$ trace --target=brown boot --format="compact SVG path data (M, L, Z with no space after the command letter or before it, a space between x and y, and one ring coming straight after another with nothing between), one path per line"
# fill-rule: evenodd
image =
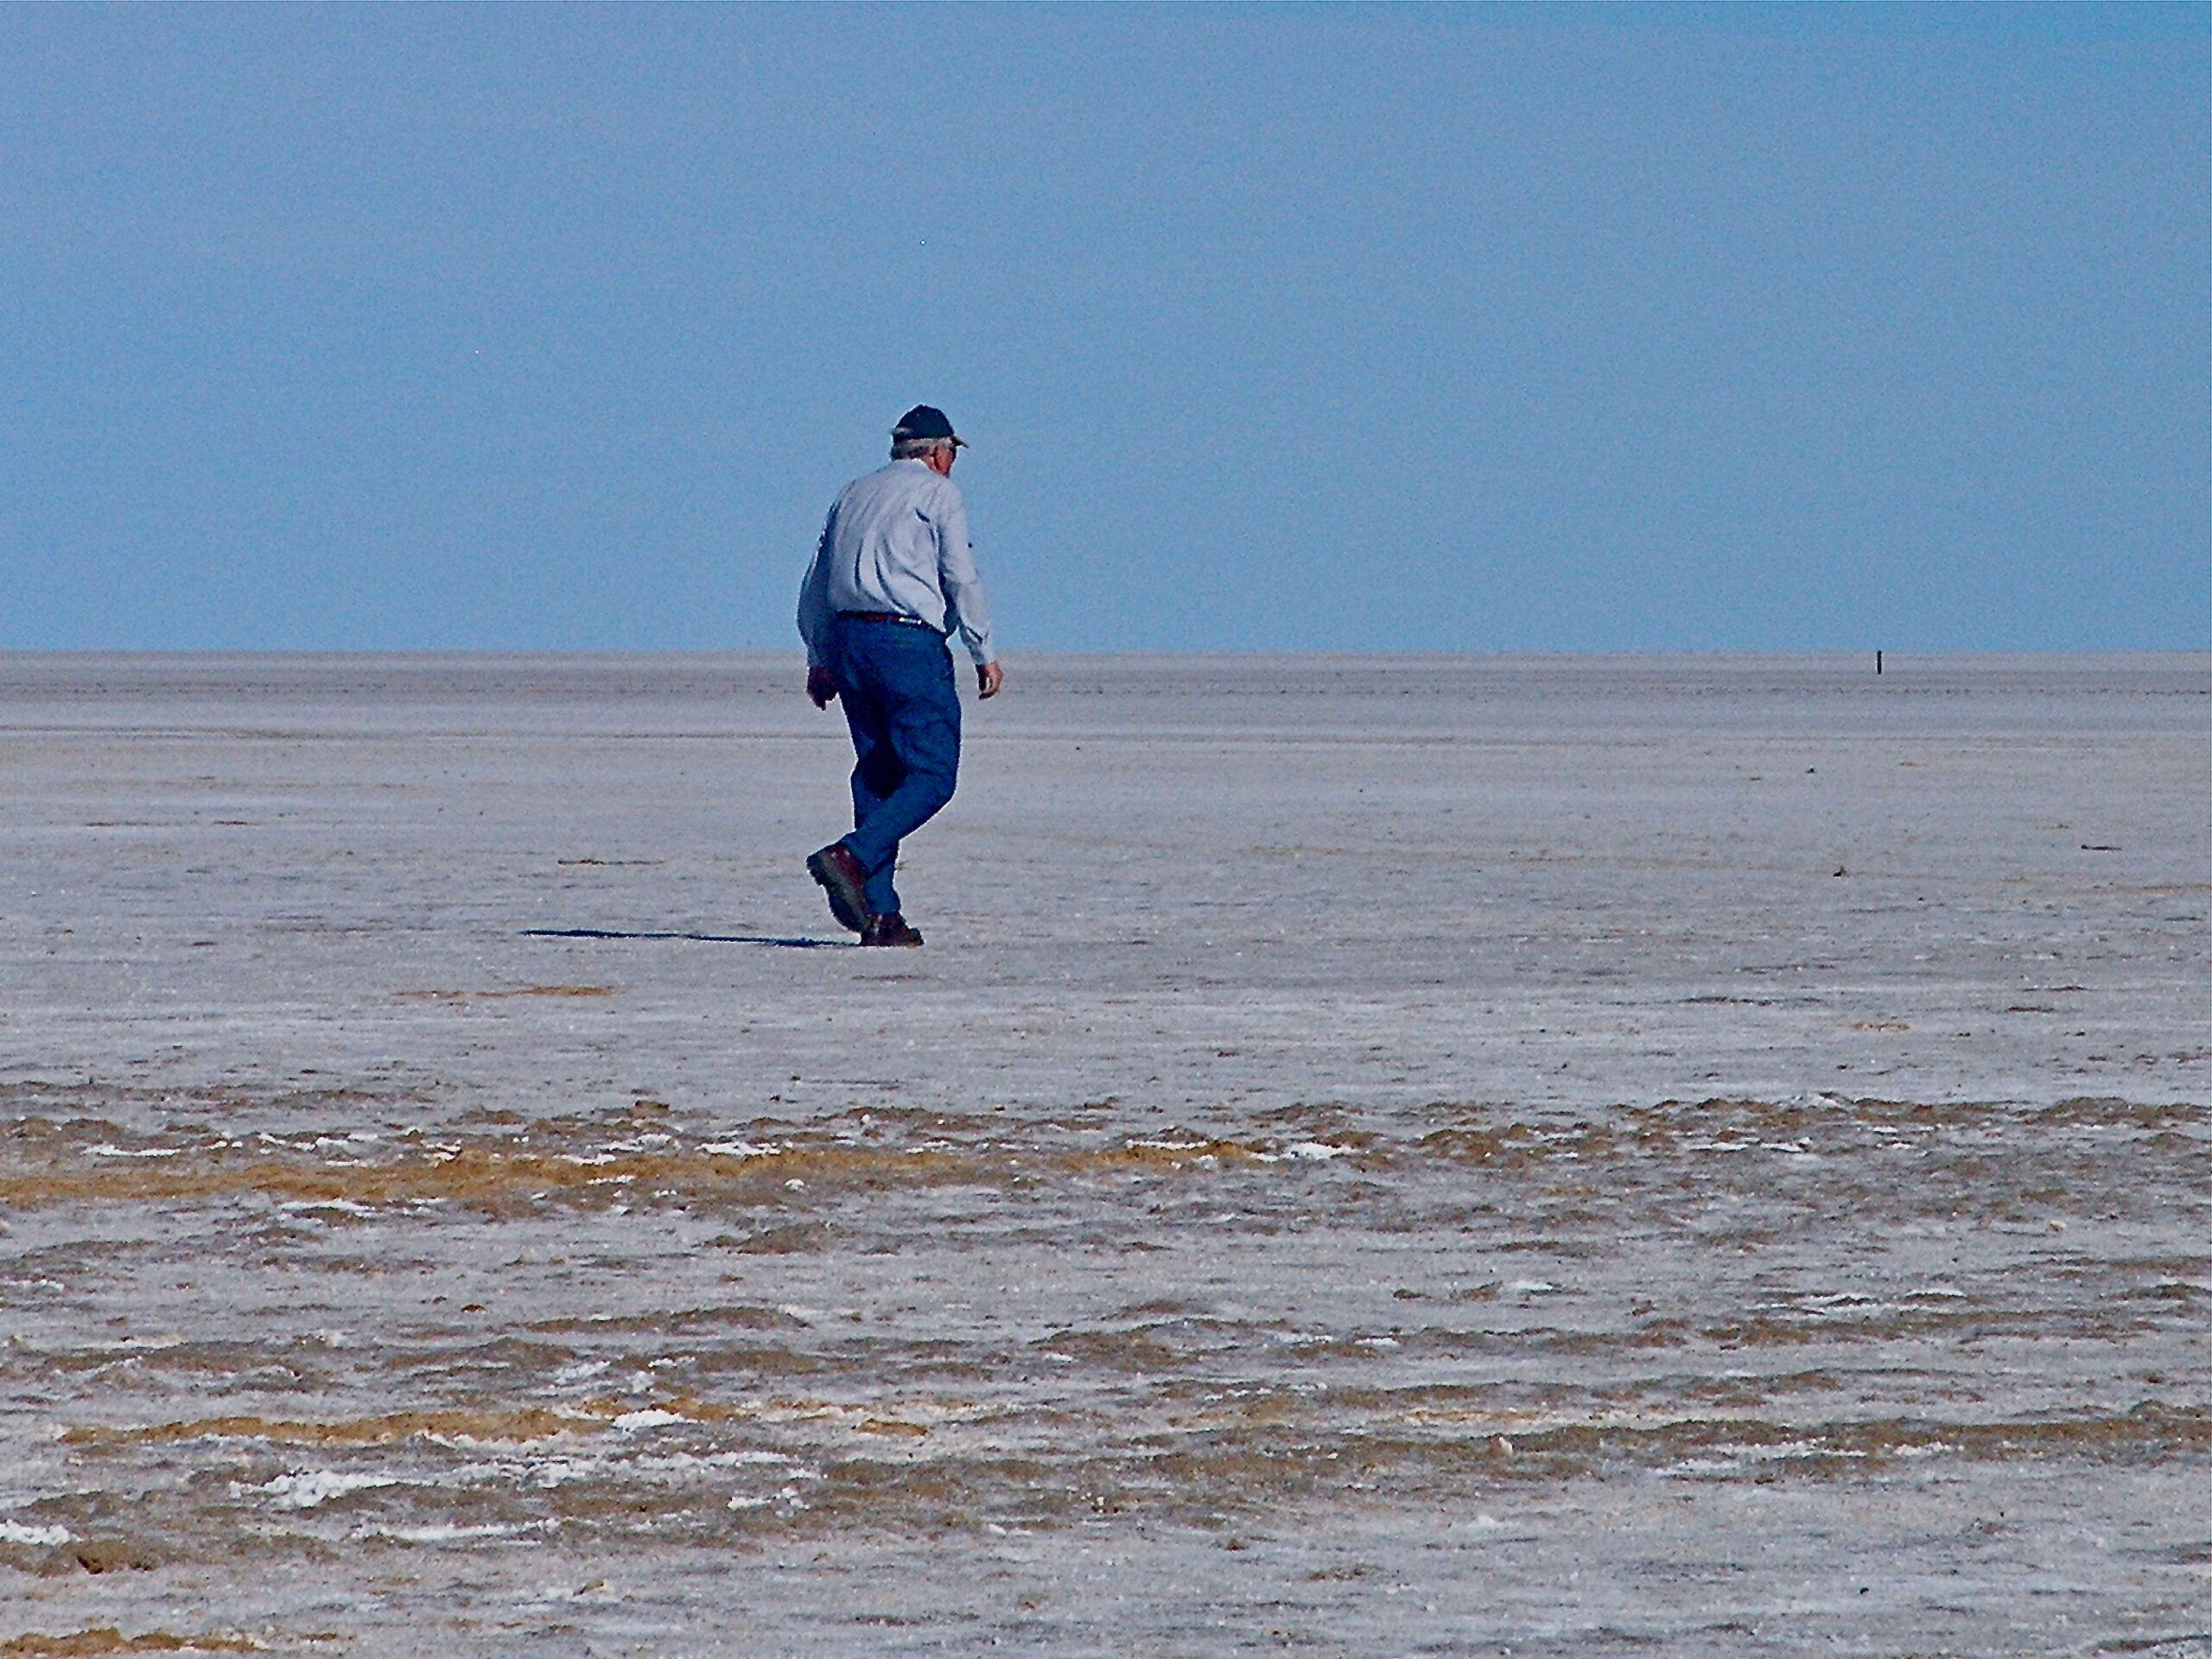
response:
M809 873L824 889L833 914L841 925L855 932L865 932L869 918L865 895L867 873L842 840L815 852L806 860Z
M865 946L919 947L925 942L922 935L906 922L899 912L869 916L860 943Z

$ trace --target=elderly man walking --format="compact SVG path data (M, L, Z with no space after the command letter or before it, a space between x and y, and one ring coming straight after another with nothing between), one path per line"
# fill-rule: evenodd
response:
M808 653L807 693L818 709L841 698L857 758L851 777L855 830L806 861L837 919L868 945L919 946L923 937L905 920L893 879L899 842L946 805L956 790L960 742L961 709L945 641L956 631L976 664L981 698L996 696L1003 677L993 647L990 620L970 549L963 496L950 478L962 442L941 410L918 404L893 429L891 463L847 485L832 506L798 597L798 624Z

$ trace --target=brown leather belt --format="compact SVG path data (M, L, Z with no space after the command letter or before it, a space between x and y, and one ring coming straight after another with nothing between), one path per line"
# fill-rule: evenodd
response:
M901 613L884 612L842 611L837 613L837 616L866 621L890 623L917 627L936 633L940 632L923 620Z

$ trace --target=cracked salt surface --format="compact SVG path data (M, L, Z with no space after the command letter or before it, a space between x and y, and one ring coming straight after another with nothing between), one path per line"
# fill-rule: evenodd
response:
M910 850L922 953L846 949L796 861L833 829L848 754L779 659L0 659L0 1207L1 1634L185 1627L207 1605L274 1649L324 1635L376 1654L923 1652L2188 1652L2212 1624L2210 962L2212 664L2204 659L1855 661L1038 660L974 721L963 797Z

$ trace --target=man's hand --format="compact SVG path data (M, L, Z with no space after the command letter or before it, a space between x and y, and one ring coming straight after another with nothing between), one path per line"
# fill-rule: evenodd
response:
M976 666L980 699L988 699L998 694L1003 683L1003 671L1000 663L995 660Z
M807 695L817 709L824 709L839 695L833 677L827 667L816 666L809 668L806 684Z

